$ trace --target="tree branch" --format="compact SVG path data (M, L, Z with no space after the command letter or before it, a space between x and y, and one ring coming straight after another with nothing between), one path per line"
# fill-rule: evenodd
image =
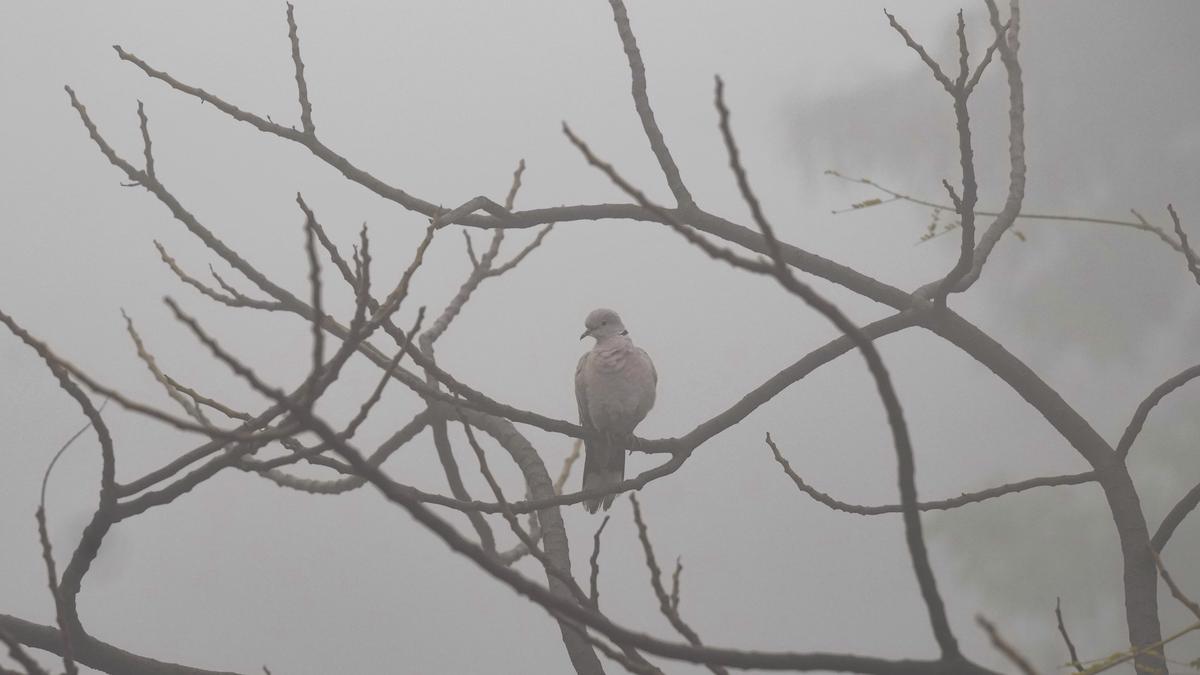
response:
M1200 376L1200 364L1188 368L1165 381L1154 389L1139 405L1116 447L1116 454L1122 461L1126 458L1134 442L1141 431L1150 412L1163 398L1190 381Z
M640 119L647 139L679 207L685 209L695 206L695 201L683 181L656 120L648 99L645 66L632 31L628 14L622 0L609 0L622 44L627 57L631 78L631 91L637 113Z
M239 675L233 672L208 670L160 661L126 651L90 636L80 634L72 644L74 657L81 664L106 673L119 673L123 675ZM63 650L61 632L53 627L36 624L13 616L0 614L0 630L6 633L23 645L61 655Z
M953 498L918 503L917 508L922 511L947 510L1039 487L1075 485L1097 481L1095 470L1082 473L1032 478L973 492L965 493ZM791 466L768 433L765 441L772 451L775 459L798 489L816 501L834 510L859 515L877 515L902 512L903 508L901 504L893 504L877 506L864 506L841 501L811 486L793 470Z

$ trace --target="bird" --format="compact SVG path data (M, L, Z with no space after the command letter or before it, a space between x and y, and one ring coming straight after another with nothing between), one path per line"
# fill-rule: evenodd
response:
M646 416L655 403L657 375L653 362L644 350L634 345L619 315L611 309L601 308L589 313L585 321L585 330L579 338L593 337L596 344L578 360L575 381L580 423L589 436L584 442L585 452L583 490L611 488L624 480L625 451L634 429ZM605 497L586 500L583 505L590 514L610 507L615 496L610 494Z

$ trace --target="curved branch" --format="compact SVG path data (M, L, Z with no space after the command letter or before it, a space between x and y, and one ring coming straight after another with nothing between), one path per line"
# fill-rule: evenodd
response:
M1150 412L1163 398L1190 381L1200 376L1200 365L1190 367L1168 379L1158 386L1140 403L1117 445L1116 452L1119 458L1125 459L1138 435L1141 431Z
M160 661L129 652L90 636L81 634L72 636L73 655L80 664L108 673L119 673L123 675L239 675L233 672L208 670ZM0 614L0 630L5 631L20 643L30 647L61 655L63 650L60 631L53 627L33 623L13 616Z
M609 0L622 44L627 57L631 78L631 87L635 108L641 121L647 139L679 207L687 208L695 206L695 201L683 181L656 120L648 98L645 66L632 31L628 14L622 0Z
M1000 213L979 239L974 251L971 269L952 290L959 292L967 289L978 279L991 252L1006 230L1010 228L1019 214L1023 202L1026 184L1026 171L1024 129L1024 91L1021 65L1018 56L1019 46L1020 14L1017 2L1011 2L1009 22L1001 22L995 0L985 0L991 24L997 38L996 45L1003 65L1006 71L1009 91L1009 154L1010 176L1008 191L1005 203Z
M1155 551L1161 552L1183 519L1200 505L1200 484L1197 484L1171 509L1161 523L1151 540L1151 545Z
M1088 471L1083 473L1033 478L1002 485L974 492L964 493L957 497L940 500L916 503L919 511L949 510L973 503L977 503L998 497L1040 487L1075 485L1097 481L1096 471ZM816 501L834 510L859 515L878 515L903 512L903 505L893 504L874 506L864 506L841 501L807 484L792 468L790 464L782 454L769 434L766 435L766 441L773 453L776 460L798 489Z
M1172 204L1168 204L1167 208L1172 220L1174 228L1180 242L1180 247L1185 257L1187 268L1197 283L1200 284L1200 259L1189 245L1187 234L1183 227L1179 216Z

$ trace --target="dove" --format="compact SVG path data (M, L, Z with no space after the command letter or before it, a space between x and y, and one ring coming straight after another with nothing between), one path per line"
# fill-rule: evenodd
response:
M654 404L656 395L657 373L649 355L642 349L635 346L618 314L610 309L601 308L590 312L585 321L585 330L579 339L592 336L596 341L592 349L582 355L577 366L575 381L580 423L591 437L585 440L583 490L611 488L624 479L625 450L635 427L643 420ZM585 508L591 513L611 507L615 494L584 501Z

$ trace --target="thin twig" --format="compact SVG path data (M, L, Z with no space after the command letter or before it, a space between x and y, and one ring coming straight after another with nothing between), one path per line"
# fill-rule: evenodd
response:
M976 622L983 628L990 638L992 645L1025 675L1039 675L1026 658L1004 639L994 624L982 615L976 615Z
M1178 526L1184 519L1188 515L1200 505L1200 483L1198 483L1177 502L1163 519L1151 540L1152 547L1157 551L1162 551Z
M677 610L677 605L662 585L661 575L648 534L648 529L644 521L639 502L635 494L630 494L630 499L633 509L633 516L645 557L652 588L659 603L660 611L677 632L693 645L703 646L699 636L683 619ZM719 664L704 664L716 675L728 675L728 671Z
M69 606L65 600L62 593L47 529L44 505L36 510L35 516L43 560L47 576L48 587L55 605L56 619L62 640L62 660L67 675L78 675L78 669L74 661L71 636L78 621L74 613L74 608Z
M1168 204L1167 208L1172 220L1175 231L1180 241L1180 245L1185 256L1188 270L1189 270L1198 284L1200 284L1200 259L1190 247L1188 241L1187 235L1181 223L1180 217L1172 205Z
M573 466L580 456L583 443L582 439L575 439L572 445L572 451L564 461L558 476L554 482L554 489L555 493L561 495L566 483L569 478Z
M930 71L936 81L948 92L953 94L955 90L955 85L945 73L937 62L932 58L924 47L914 39L911 35L889 11L883 10L891 26L903 39L908 47L917 54Z
M1069 663L1074 667L1077 672L1082 672L1084 669L1081 664L1075 647L1066 628L1061 607L1061 598L1056 598L1055 612L1058 630L1063 639L1068 650L1070 659Z
M1128 228L1151 233L1175 251L1182 252L1180 245L1168 235L1164 230L1149 223L1134 210L1137 220L1131 221L1059 214L1035 213L1020 213L1016 219L1023 220L1059 221L1072 223L1110 225ZM935 211L956 211L954 206L915 197L884 186L869 178L854 178L832 169L826 169L825 174L845 181L865 185L888 195L888 199L871 199L856 203L845 209L833 210L832 214L837 214L869 208L898 201L902 201L929 208ZM975 216L997 217L1001 213L994 211L986 211L976 209Z
M294 8L290 1L287 5L287 20L296 80L298 97L301 110L301 122L304 133L310 136L315 136L315 128L312 118L312 108L304 75L304 65L301 59L297 25L294 16Z
M594 534L593 539L593 549L589 560L591 573L590 576L590 591L589 595L592 605L598 607L599 605L599 588L598 584L599 576L599 557L601 549L601 535L603 531L610 519L610 515L606 515Z
M36 662L24 649L20 642L10 633L2 628L0 628L0 642L4 643L8 649L9 656L26 670L26 675L49 675L49 673Z
M254 308L272 311L284 309L281 303L253 299L239 292L227 283L210 268L210 272L228 295L221 294L183 271L174 258L169 254L161 243L155 239L154 243L159 252L161 259L181 281L194 288L207 297L227 306L238 308Z
M1081 473L1033 478L973 492L965 493L953 498L918 503L917 508L922 511L941 510L950 510L967 504L976 503L1038 487L1045 487L1081 484L1096 481L1098 476L1094 470ZM875 506L858 505L839 500L807 484L805 480L796 473L768 433L765 440L776 460L798 489L816 501L834 510L860 515L877 515L902 512L902 505L894 504Z
M127 331L133 342L138 356L147 367L156 381L162 386L170 398L178 403L183 410L198 423L202 425L212 426L211 423L195 401L187 396L173 385L174 381L166 376L159 367L155 358L146 347L131 318L123 309L122 314L126 322Z
M1183 592L1170 575L1157 552L1151 549L1158 570L1163 580L1170 590L1172 596L1191 612L1200 621L1200 605L1191 599Z
M1116 455L1122 459L1126 458L1134 442L1144 426L1145 422L1153 408L1165 397L1188 382L1200 376L1200 365L1195 365L1184 370L1155 387L1139 405L1116 446Z
M139 125L143 141L143 151L145 162L145 172L150 178L155 178L155 166L152 151L152 147L151 138L148 129L148 118L144 110L144 106L142 101L138 99L138 109Z

